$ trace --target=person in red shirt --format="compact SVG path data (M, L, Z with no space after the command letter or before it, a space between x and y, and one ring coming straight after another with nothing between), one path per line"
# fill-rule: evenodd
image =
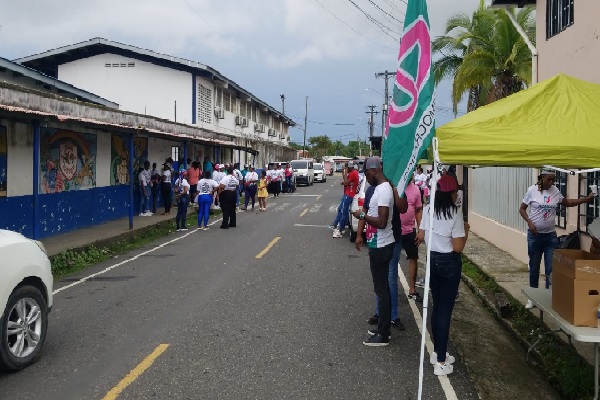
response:
M333 229L333 238L341 238L348 219L349 208L356 193L359 182L359 176L358 172L355 168L355 165L353 161L349 161L347 169L343 169L342 176L343 180L340 184L344 186L344 194L337 209L337 214L335 219L331 225Z

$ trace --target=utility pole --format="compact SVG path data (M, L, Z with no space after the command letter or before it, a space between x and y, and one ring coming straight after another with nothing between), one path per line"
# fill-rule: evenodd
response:
M283 94L280 95L282 102L282 114L285 115L285 95Z
M359 148L359 157L362 157L361 147L362 147L361 145L359 133L357 133L357 141Z
M306 158L305 150L306 148L306 140L307 122L307 118L308 100L308 96L306 96L305 107L305 112L304 131L303 151L303 155L302 158Z
M377 114L380 112L375 111L375 105L371 105L366 107L370 109L370 110L365 113L370 114L370 115L368 123L369 128L370 144L370 152L369 156L372 156L372 145L374 126L374 121L373 119L375 114Z
M385 132L385 128L387 124L387 117L388 115L389 101L388 82L389 78L395 76L395 72L389 72L386 70L382 73L375 73L375 78L384 77L385 82L384 95L385 99L384 100L384 104L382 107L382 137Z

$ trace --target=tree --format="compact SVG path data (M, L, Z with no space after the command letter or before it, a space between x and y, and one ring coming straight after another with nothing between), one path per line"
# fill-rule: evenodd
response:
M526 44L505 12L512 13L531 41L535 44L535 20L531 8L523 8L518 11L511 9L487 9L483 0L480 0L480 6L470 17L465 14L454 15L447 21L446 35L435 39L431 49L442 56L433 63L434 79L437 84L444 78L452 78L453 82L452 100L455 114L457 113L457 106L465 92L468 92L468 111L518 92L531 83L531 54Z

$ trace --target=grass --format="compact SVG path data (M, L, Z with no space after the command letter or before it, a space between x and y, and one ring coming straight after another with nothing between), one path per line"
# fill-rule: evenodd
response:
M549 381L559 392L565 400L593 399L594 377L593 366L588 363L582 356L578 354L575 348L561 339L556 333L544 335L536 348L537 353L541 362L541 366ZM486 274L475 264L463 255L463 267L462 271L480 291L490 304L494 304L494 297L496 293L502 293L509 299L513 312L511 316L503 321L509 323L515 333L527 343L532 343L539 339L539 333L550 331L547 325L541 323L540 319L524 307L524 305L514 298L497 283L493 278ZM494 315L499 318L498 313L494 311Z
M51 257L52 272L55 279L61 278L83 270L93 265L109 259L117 255L126 253L139 248L149 243L173 233L176 229L174 220L170 219L142 229L135 231L131 234L116 240L108 242L104 245L99 246L93 245L81 249L73 250L67 250ZM197 213L189 211L186 221L186 226L196 226L197 222ZM221 214L221 210L215 210L211 217L212 218Z

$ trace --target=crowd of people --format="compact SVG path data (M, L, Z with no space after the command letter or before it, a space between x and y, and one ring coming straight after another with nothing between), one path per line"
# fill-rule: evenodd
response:
M435 349L430 358L434 375L446 375L453 372L454 357L447 352L450 322L460 280L462 263L460 255L467 241L469 225L463 222L458 183L454 171L444 171L437 183L435 199L428 199L430 178L419 166L402 195L384 174L382 160L377 157L369 157L364 164L364 178L369 185L365 192L364 205L351 214L359 220L357 232L365 232L365 236L358 234L355 243L356 250L361 251L365 241L369 252L369 261L375 295L375 314L366 322L374 327L368 330L369 336L362 343L368 346L388 346L392 330L401 331L405 329L398 312L398 269L401 250L404 249L408 263L409 276L408 283L409 288L408 299L422 303L422 296L416 291L418 246L426 241L431 248L431 272L430 289L433 300L432 315L432 335ZM344 191L336 218L331 226L334 230L333 238L340 237L346 222L344 218L348 205L359 191L356 187L360 181L356 173L356 165L351 161L343 174L342 184ZM433 229L430 233L429 219L433 220Z
M290 165L272 164L258 174L253 165L245 164L241 170L239 163L231 164L214 164L206 157L204 162L187 160L189 168L185 169L181 161L179 170L173 170L173 158L166 158L161 170L157 170L157 163L152 163L152 170L147 160L138 172L140 200L140 217L149 217L157 212L157 199L161 194L164 207L163 215L170 215L172 205L177 205L176 226L177 231L186 231L187 212L190 205L197 205L198 213L198 229L208 230L209 216L212 208L220 208L223 213L223 221L220 228L225 229L236 227L236 211L254 210L257 201L260 213L267 210L267 199L270 192L276 198L284 191L283 183L287 182L285 187L287 194L292 191L291 179L293 172Z

